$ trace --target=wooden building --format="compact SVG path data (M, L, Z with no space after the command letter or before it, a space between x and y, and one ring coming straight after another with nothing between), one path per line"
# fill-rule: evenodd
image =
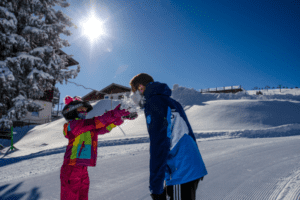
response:
M124 98L125 94L128 98L131 91L131 88L124 86L118 84L112 83L98 92L96 91L92 91L86 95L82 97L82 100L92 102L104 99L120 99Z
M242 86L240 85L241 86L237 86L221 87L214 88L202 89L199 91L202 93L235 93L242 92L243 90Z

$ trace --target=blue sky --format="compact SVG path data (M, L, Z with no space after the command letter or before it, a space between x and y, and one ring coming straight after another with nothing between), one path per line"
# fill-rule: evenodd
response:
M276 0L258 0L246 1L242 0L198 1L145 0L127 1L111 0L107 1L87 0L71 0L69 8L59 8L72 19L78 28L69 28L74 35L68 37L60 36L69 40L71 46L62 49L80 63L81 71L76 79L70 80L90 88L100 90L112 83L116 83L129 87L129 82L132 77L142 72L150 74L157 81L167 83L171 89L174 84L190 88L201 89L235 85L240 85L247 90L268 85L276 88L279 84L289 87L300 86L300 48L300 4L298 0ZM98 19L104 20L105 34L92 43L82 32L82 21L88 17L93 10ZM63 98L67 95L76 96L83 96L91 91L69 83L65 85L57 84Z

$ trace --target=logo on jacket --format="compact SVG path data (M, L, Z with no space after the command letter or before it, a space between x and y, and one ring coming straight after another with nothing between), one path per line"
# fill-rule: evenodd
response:
M172 114L171 115L171 119L174 119L175 118L174 113L178 113L176 111L176 109L171 109Z
M151 116L149 114L147 117L147 124L150 124L151 122Z

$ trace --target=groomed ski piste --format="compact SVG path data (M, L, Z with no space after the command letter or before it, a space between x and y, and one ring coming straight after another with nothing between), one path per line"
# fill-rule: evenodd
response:
M197 192L197 199L210 199L214 200L223 199L234 200L249 199L300 200L300 89L280 89L262 90L263 95L255 95L256 91L246 91L235 94L203 94L193 89L175 86L172 91L172 97L177 100L183 105L197 139L198 145L209 174L199 184ZM5 146L0 155L0 200L56 200L60 198L60 169L68 140L64 137L62 131L65 120L60 118L59 120L38 126L32 126L14 129L14 145L18 150L3 156L9 147L11 141L0 139L0 144ZM144 113L140 110L138 119L131 121L125 121L123 125L114 129L108 134L99 136L97 166L88 168L90 181L89 199L122 200L133 200L150 199L149 184L149 140ZM119 101L102 100L94 103L94 109L89 113L88 118L99 115L118 105Z

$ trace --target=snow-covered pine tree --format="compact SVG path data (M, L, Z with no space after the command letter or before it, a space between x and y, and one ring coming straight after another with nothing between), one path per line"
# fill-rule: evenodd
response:
M53 7L57 5L63 7L67 7L71 5L64 0L1 0L0 3L0 111L2 114L0 121L0 128L9 128L12 124L12 120L21 119L29 111L37 111L40 107L31 100L43 97L45 90L50 90L59 91L54 86L56 82L63 84L63 80L67 80L76 77L80 70L79 64L76 71L75 69L70 70L66 69L67 59L72 56L62 56L57 54L57 50L63 47L71 46L68 41L60 38L60 33L69 36L72 34L66 27L77 27L70 21L72 20L60 10L56 11Z

